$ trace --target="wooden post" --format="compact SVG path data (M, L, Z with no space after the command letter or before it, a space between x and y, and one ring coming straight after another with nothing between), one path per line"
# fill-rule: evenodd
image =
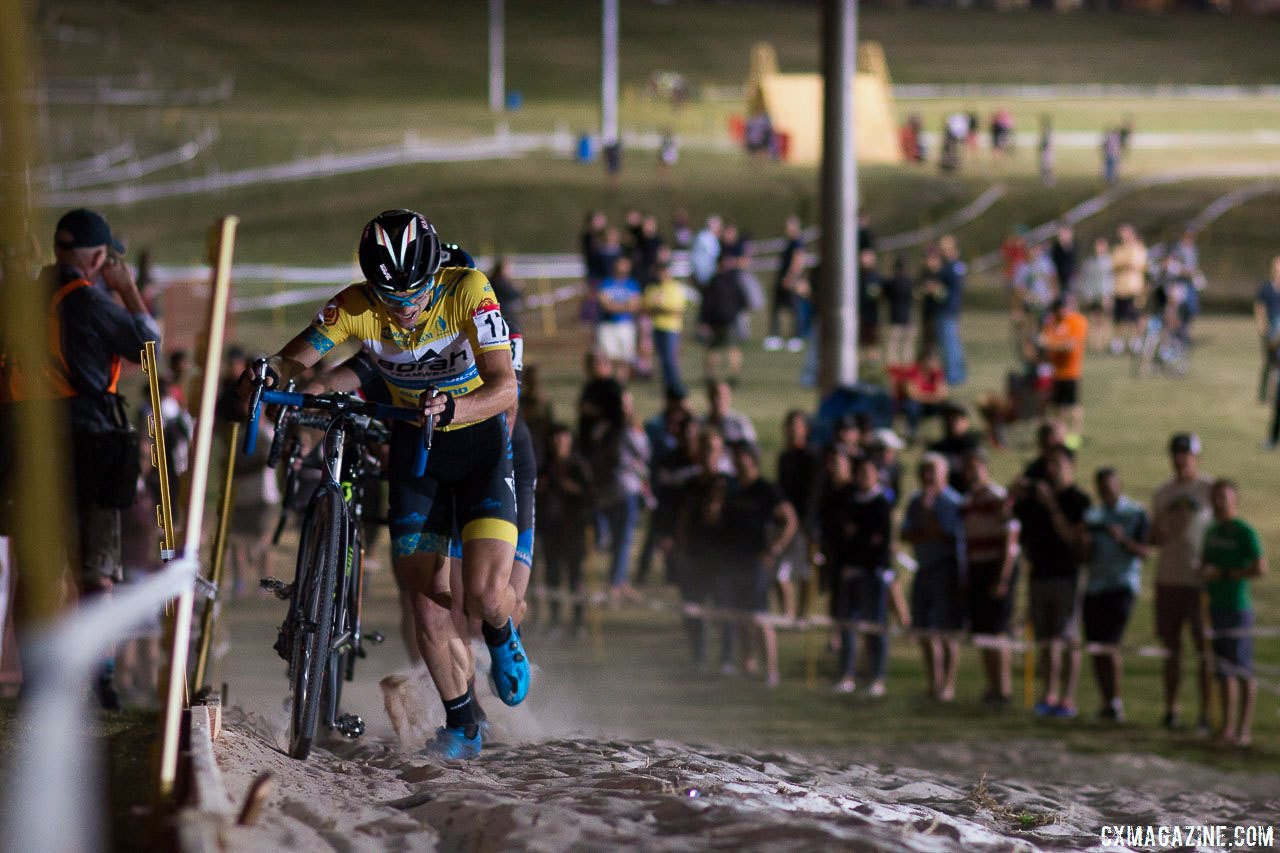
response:
M536 290L544 299L541 307L542 327L544 335L548 337L554 336L557 331L556 307L553 298L554 280L540 279Z
M215 616L224 572L226 542L234 492L234 481L235 461L239 442L240 424L233 421L228 434L228 441L226 471L213 552L211 580L215 590L214 597L206 600L201 618L200 635L195 671L192 681L197 692L203 689L214 627Z
M229 297L231 265L238 217L228 216L220 221L217 231L215 260L200 403L189 478L189 497L183 546L184 558L197 559L203 526L203 510L212 447L213 429ZM164 720L159 791L161 797L171 797L175 787L182 706L187 690L187 667L194 596L194 586L181 593L174 610L174 628Z

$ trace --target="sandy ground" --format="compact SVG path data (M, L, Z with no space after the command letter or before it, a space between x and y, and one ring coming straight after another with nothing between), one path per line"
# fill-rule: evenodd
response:
M750 752L665 739L609 736L609 721L568 718L555 703L555 682L572 674L540 670L528 708L512 711L487 697L493 734L480 760L450 766L414 754L443 716L422 670L403 670L400 699L423 711L397 738L384 711L365 712L371 731L357 743L330 742L299 763L280 752L286 738L282 674L276 676L273 701L258 712L232 707L217 753L232 799L241 801L254 778L268 771L277 784L258 827L230 830L229 850L593 850L618 848L656 850L978 850L1099 849L1103 824L1249 824L1280 813L1280 778L1236 775L1151 756L1074 754L1053 742L951 743L861 748L841 758L783 751ZM375 685L358 683L353 707L382 697ZM977 767L1003 768L979 783Z
M225 730L215 749L232 799L240 804L255 777L272 772L276 784L257 827L228 830L229 850L690 850L978 850L1101 849L1099 831L1104 824L1280 823L1280 776L1233 774L1149 755L1074 753L1049 740L858 746L823 753L716 746L717 738L692 729L654 679L672 676L659 668L609 672L607 684L575 667L568 642L531 637L535 676L529 700L519 709L507 709L494 699L482 676L478 694L494 726L481 759L452 766L414 755L444 717L423 669L411 670L397 634L393 594L386 579L377 575L366 605L365 624L389 634L386 645L372 649L344 694L344 706L367 720L367 734L357 742L326 742L304 763L286 757L285 665L270 649L284 605L253 599L231 605L221 626L224 654L215 669L230 691ZM379 678L395 671L405 679L399 700L421 712L398 736L387 713Z

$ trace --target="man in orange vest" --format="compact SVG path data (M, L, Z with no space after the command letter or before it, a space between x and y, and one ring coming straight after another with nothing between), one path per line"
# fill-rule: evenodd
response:
M1080 388L1088 333L1088 320L1078 311L1075 295L1067 292L1053 303L1045 320L1039 343L1053 369L1053 389L1050 403L1053 416L1062 423L1066 430L1066 445L1076 451L1082 444L1084 414Z
M159 340L158 327L145 306L129 267L123 261L124 245L114 237L105 218L92 210L78 209L66 213L57 224L54 237L55 263L42 269L36 283L48 297L48 362L43 366L47 382L34 382L33 369L18 364L10 376L8 395L16 403L42 393L64 402L72 454L77 542L67 550L70 565L83 597L108 594L122 576L120 503L135 492L139 461L137 445L121 438L121 428L126 427L123 401L116 393L122 358L139 363L145 342ZM103 707L119 708L119 700L112 682L113 660L104 661L95 688Z

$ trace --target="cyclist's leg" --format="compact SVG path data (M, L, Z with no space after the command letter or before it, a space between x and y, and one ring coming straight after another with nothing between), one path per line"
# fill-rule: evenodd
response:
M534 545L534 506L537 470L532 437L523 419L518 419L515 424L512 436L512 458L515 483L517 540L511 572L511 585L517 600L516 611L513 615L514 624L519 628L528 612L526 597L531 577Z
M482 620L481 629L492 660L491 674L498 696L508 705L520 704L528 690L529 665L522 641L513 624L518 601L511 579L517 539L516 492L510 442L503 415L467 428L459 439L459 458L467 461L465 470L454 472L455 505L461 530L464 593L469 614Z
M451 600L446 562L439 558L441 536L427 529L435 499L446 501L448 496L439 489L436 465L430 466L426 477L414 478L409 473L419 434L415 428L393 430L391 446L390 523L395 569L409 595L417 646L445 706L447 727L468 729L468 737L475 736L468 728L475 725L474 706L468 686L468 649L454 627L449 607Z

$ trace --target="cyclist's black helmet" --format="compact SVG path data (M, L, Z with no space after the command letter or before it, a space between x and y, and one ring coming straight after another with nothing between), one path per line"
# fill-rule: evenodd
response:
M361 238L358 251L361 270L369 283L381 291L397 293L416 290L424 286L437 271L441 263L441 245L435 229L422 214L405 209L383 211L367 224Z

